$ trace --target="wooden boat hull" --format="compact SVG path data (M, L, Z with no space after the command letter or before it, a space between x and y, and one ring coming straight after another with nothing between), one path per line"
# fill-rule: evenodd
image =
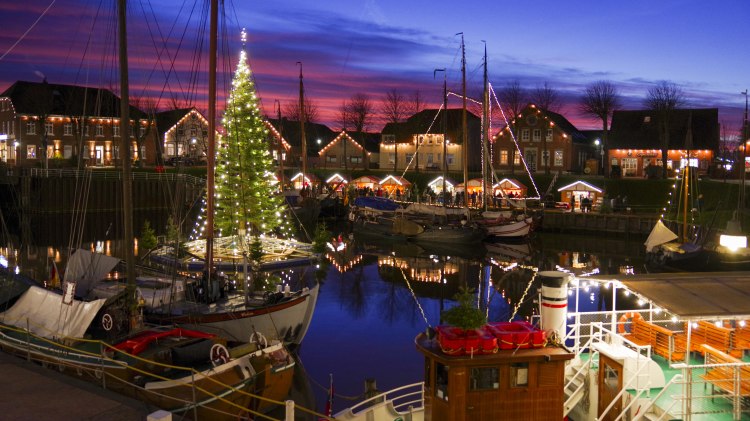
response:
M70 346L28 335L18 329L0 325L0 349L5 352L40 364L45 367L100 385L104 388L140 400L156 407L176 413L190 419L233 420L250 415L249 410L260 411L269 409L270 403L257 399L255 395L282 402L291 389L294 361L290 359L277 367L267 364L259 370L253 359L264 358L251 353L199 372L193 369L159 365L154 361L101 351L104 347L98 343L80 343Z
M269 339L277 338L287 345L295 346L300 344L306 334L312 319L320 286L316 285L298 296L281 302L260 307L225 307L220 303L210 305L201 305L192 311L186 306L181 314L164 314L156 312L148 317L156 322L173 324L190 329L196 329L215 334L240 342L247 342L255 330Z

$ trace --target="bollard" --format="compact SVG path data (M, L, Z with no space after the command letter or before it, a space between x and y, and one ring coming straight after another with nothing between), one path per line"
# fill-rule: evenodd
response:
M285 421L294 421L295 417L295 405L293 400L286 400L285 403Z

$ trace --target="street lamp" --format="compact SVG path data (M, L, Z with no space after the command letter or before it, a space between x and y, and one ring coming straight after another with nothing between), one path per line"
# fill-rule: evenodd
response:
M601 174L603 166L603 151L601 146L601 142L599 138L596 138L594 142L594 143L597 148L599 156L600 154L600 158L601 159L597 160L597 174Z

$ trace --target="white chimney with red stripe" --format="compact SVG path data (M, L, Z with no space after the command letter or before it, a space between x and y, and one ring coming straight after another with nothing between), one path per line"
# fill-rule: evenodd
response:
M541 292L541 327L549 336L552 330L556 332L559 338L564 338L566 334L566 325L568 294L568 283L570 278L569 274L558 271L542 271L537 274L537 278L541 280L542 285Z

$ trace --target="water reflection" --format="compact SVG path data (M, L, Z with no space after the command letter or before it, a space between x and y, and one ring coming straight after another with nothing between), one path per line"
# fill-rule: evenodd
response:
M488 243L479 247L438 247L363 239L343 231L332 234L327 251L315 269L315 277L321 284L320 295L309 331L299 351L300 367L296 381L300 399L322 411L325 405L329 374L333 374L337 395L334 405L337 410L352 405L363 393L366 379L375 379L381 391L422 380L423 361L414 348L414 336L425 328L440 324L440 313L453 304L453 297L461 286L470 287L475 291L478 305L486 311L490 321L500 321L512 318L529 318L537 313L539 285L534 280L534 268L569 271L576 274L642 272L644 259L642 241L563 234L537 234L530 242L510 243ZM0 250L11 266L17 265L28 276L41 280L49 276L49 262L54 260L60 269L64 270L67 246L56 230L51 237L45 238L44 232L34 234L33 241L25 241L20 248L7 247ZM595 288L582 284L580 288L589 288L584 301L570 304L595 310L606 310L612 303L611 290ZM112 237L101 237L85 240L84 248L117 256L121 255L121 244ZM104 226L90 232L107 232Z

